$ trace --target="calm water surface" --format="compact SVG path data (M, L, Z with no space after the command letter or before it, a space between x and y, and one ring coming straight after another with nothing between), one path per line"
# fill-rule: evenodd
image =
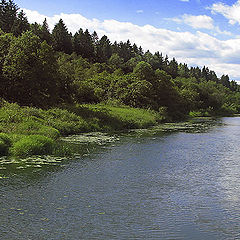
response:
M119 137L119 141L98 147L87 155L68 160L43 168L37 166L29 170L10 171L6 162L0 165L2 176L0 180L0 239L8 240L23 239L39 240L104 239L224 239L240 239L240 118L222 118L224 125L211 127L208 131L191 133L182 132L167 134L144 135L126 134Z

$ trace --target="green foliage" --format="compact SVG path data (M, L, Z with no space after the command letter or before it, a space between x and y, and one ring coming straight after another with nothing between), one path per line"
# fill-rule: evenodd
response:
M109 114L114 117L121 120L122 122L122 127L123 129L128 128L126 129L137 128L147 128L147 127L155 125L159 119L159 115L156 112L148 110L140 109L135 108L135 109L127 107L123 107L105 106L109 111Z
M7 33L11 32L12 27L17 18L17 13L19 8L12 0L6 1L7 0L2 0L0 3L0 27L3 31Z
M37 155L42 155L49 154L52 152L53 146L53 140L47 137L39 135L28 135L30 136L25 136L23 137L18 141L12 144L14 145L10 148L11 153L15 156L26 157L26 156Z
M42 40L40 41L45 41L49 44L52 44L52 37L50 33L48 24L46 18L45 19L42 25L37 23L36 22L30 25L30 30Z
M108 63L112 66L117 69L121 67L122 67L123 63L124 63L124 59L119 57L120 56L116 53L112 54L112 55L108 61Z
M70 148L68 144L64 144L63 141L57 141L59 142L55 142L54 145L52 152L52 153L54 156L63 157L69 157L73 156L74 153L72 148Z
M95 30L92 34L86 29L81 29L76 33L72 35L68 30L62 19L56 24L51 34L46 20L41 24L29 24L25 15L12 0L2 0L0 4L0 52L0 79L1 83L0 96L10 102L16 102L22 106L35 106L47 109L51 107L70 104L98 103L102 102L115 101L131 107L148 109L159 111L161 116L165 116L161 119L180 120L189 115L197 114L222 115L229 115L240 111L240 86L234 81L230 81L229 76L224 74L219 79L215 72L204 66L201 70L198 66L189 68L186 64L178 63L175 58L171 59L159 52L153 54L149 51L144 52L142 48L128 41L111 43L107 36L103 36L99 39ZM52 111L46 112L38 112L37 116L33 116L24 108L29 113L29 118L23 117L23 110L16 105L9 105L4 113L0 109L0 118L4 119L0 127L0 131L33 134L48 132L51 138L56 138L59 134L68 134L76 132L88 131L92 129L102 129L102 118L97 115L95 119L91 118L90 122L82 115L72 115L68 112L64 113L62 109L56 108L63 115L72 116L64 121L59 115L55 118ZM99 114L108 120L109 111ZM111 115L110 126L115 118ZM117 123L121 125L121 121L117 118ZM45 130L44 125L50 128ZM8 116L8 120L4 115Z
M11 32L16 36L18 36L30 29L30 26L24 12L23 11L22 9L17 15L17 16L11 29Z
M31 119L30 120L19 123L21 124L16 125L16 128L15 132L19 134L30 135L37 134L49 137L49 138L56 139L60 136L60 132L56 129L52 127L48 126L44 126L42 122L42 124L38 122L34 119L35 120Z
M110 41L107 36L104 35L97 43L96 46L96 61L101 63L103 62L107 62L109 58L110 58L112 54L112 50Z
M206 113L199 111L190 111L189 114L190 117L198 117L209 116L209 114L205 112Z
M62 19L60 19L58 23L55 26L52 32L53 43L53 47L55 51L57 51L64 52L68 54L72 53L72 45L71 36L68 31Z
M8 153L9 148L11 145L11 140L8 135L4 133L0 133L0 156L7 155Z
M46 101L50 106L53 101L56 101L57 84L56 77L56 60L52 48L45 42L41 42L39 38L31 32L29 31L12 40L9 49L8 53L5 58L3 66L3 75L7 80L6 93L9 100L16 101L21 104L28 105L42 106L46 105Z
M96 130L103 130L108 131L128 129L135 128L144 128L155 125L159 121L161 121L161 117L156 112L149 110L140 109L127 107L128 106L114 106L102 104L98 104L92 105L88 104L86 105L77 105L74 109L70 110L73 111L77 114L82 116L88 122L93 120L93 125Z
M94 43L92 38L90 34L87 29L84 33L82 29L81 29L74 35L73 40L73 48L76 53L84 58L87 58L93 60L94 58L95 53L94 50Z
M133 72L140 80L144 80L151 81L152 78L154 73L150 64L143 61L142 61L138 63L134 69Z

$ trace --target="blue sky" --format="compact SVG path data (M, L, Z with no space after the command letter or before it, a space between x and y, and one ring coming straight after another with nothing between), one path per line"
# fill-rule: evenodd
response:
M198 66L202 67L205 65L214 70L219 74L229 74L232 79L240 81L240 0L130 0L67 0L69 1L57 0L45 1L15 0L19 7L24 9L30 22L42 22L46 16L51 30L58 19L62 18L70 31L74 33L80 28L87 28L91 31L96 30L100 36L106 34L111 40L124 41L130 39L131 42L135 42L146 50L163 52L171 57L175 57L180 62L186 62L190 66Z

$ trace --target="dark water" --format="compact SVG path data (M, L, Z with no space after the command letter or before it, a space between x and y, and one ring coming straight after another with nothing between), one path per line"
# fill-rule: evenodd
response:
M128 134L121 136L118 142L107 144L90 151L89 155L76 157L70 161L66 160L50 167L42 168L35 167L30 170L15 171L5 170L2 163L2 177L0 181L0 239L6 240L23 239L55 240L65 239L175 239L240 239L240 118L225 118L221 120L226 125L212 127L207 131L195 133L177 132L169 134L142 135Z

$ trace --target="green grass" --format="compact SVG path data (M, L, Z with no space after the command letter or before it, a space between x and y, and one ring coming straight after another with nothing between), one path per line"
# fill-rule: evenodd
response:
M23 136L21 139L14 143L10 149L11 154L15 156L24 157L34 155L43 155L52 153L54 141L51 139L47 137L39 135L30 135L28 136Z
M100 131L112 131L128 129L137 128L146 128L150 126L156 125L160 120L161 122L161 117L156 112L148 110L142 109L132 108L124 106L119 107L115 106L100 104L87 104L83 105L70 106L69 111L76 113L78 115L82 116L83 119L90 123L95 130Z
M121 107L101 104L89 104L65 106L65 108L53 108L48 110L44 110L31 107L21 107L14 103L3 103L0 109L0 155L7 155L10 147L10 154L18 156L25 156L33 154L44 154L51 153L52 149L47 147L61 136L65 136L73 134L79 134L85 132L99 131L104 132L113 131L136 128L146 128L157 124L163 117L153 111L122 106ZM63 152L68 151L64 148Z

